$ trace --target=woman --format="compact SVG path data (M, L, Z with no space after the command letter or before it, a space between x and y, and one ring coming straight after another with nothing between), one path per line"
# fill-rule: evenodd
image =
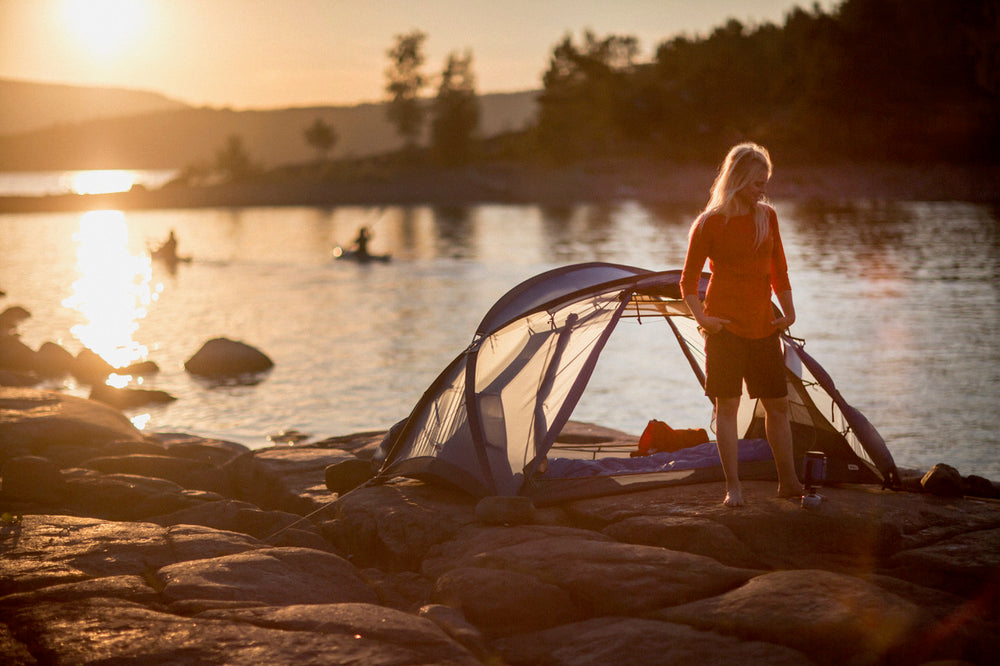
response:
M745 143L731 148L713 185L708 205L691 226L688 248L680 286L683 297L706 337L706 393L716 405L716 433L720 458L728 488L724 503L728 506L744 505L738 472L737 417L744 380L750 397L760 399L765 411L765 432L774 456L779 479L778 494L783 497L801 496L803 489L795 472L783 357L778 335L795 321L795 310L775 211L764 202L765 189L773 169L768 151L757 144ZM698 297L698 282L707 258L711 274L704 305ZM772 289L783 312L776 318L771 301Z

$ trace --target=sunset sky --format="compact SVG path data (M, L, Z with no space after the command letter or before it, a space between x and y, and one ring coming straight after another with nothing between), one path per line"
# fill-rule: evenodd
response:
M733 17L745 23L780 22L794 5L811 7L813 3L793 0L153 0L0 0L0 77L44 82L133 88L154 91L189 104L242 109L383 101L387 55L396 35L419 29L427 34L425 73L438 74L449 52L471 50L480 93L538 89L553 46L568 33L578 42L587 28L602 37L612 34L637 36L643 58L650 58L657 44L679 34L702 35ZM840 3L830 0L818 4L827 11Z

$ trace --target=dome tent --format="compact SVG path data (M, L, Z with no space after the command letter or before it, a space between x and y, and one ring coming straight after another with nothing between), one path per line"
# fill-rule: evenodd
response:
M622 320L661 320L673 334L697 381L704 386L703 340L679 290L680 270L656 272L630 266L593 262L555 268L522 282L500 298L482 319L469 346L450 363L423 394L407 419L393 428L381 443L373 461L378 467L375 483L401 476L444 482L477 496L538 494L539 470L582 395L608 339ZM806 451L823 451L827 457L827 481L895 485L898 472L882 437L859 411L847 404L821 366L805 352L803 342L783 334L795 458L799 462ZM763 438L763 407L745 395L741 403L739 430L743 439ZM704 480L716 475L660 474L643 482L649 484ZM608 483L573 483L578 495L607 493ZM610 487L630 490L638 485L618 483ZM700 286L703 295L709 278L703 273ZM549 493L557 480L545 479Z

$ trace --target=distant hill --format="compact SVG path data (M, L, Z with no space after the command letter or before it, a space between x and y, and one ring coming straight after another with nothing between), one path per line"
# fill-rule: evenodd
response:
M365 104L347 107L324 107L242 111L173 105L167 98L158 98L165 107L127 115L79 120L70 124L63 118L60 124L12 134L0 135L0 171L118 168L182 168L189 165L212 164L216 153L231 135L239 136L252 160L265 168L310 160L316 152L304 141L304 130L318 118L332 126L339 137L330 157L364 156L393 150L403 145L394 127L386 121L384 104ZM484 137L524 128L535 116L537 91L482 95L480 99L482 114L480 130ZM104 96L105 103L89 107L88 113L120 108L109 104ZM15 100L4 96L4 112L8 114L8 100ZM155 94L146 99L152 105ZM53 96L51 104L59 104Z
M41 83L0 78L0 135L11 135L67 123L77 123L94 119L128 116L151 112L189 108L186 104L170 99L158 93L128 89L89 87Z

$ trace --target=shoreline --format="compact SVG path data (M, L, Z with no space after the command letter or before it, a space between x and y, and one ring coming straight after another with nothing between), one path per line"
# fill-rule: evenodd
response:
M559 168L547 168L506 163L447 169L404 169L325 176L317 175L295 176L277 171L240 181L198 187L174 183L155 189L137 187L127 192L104 194L64 194L40 196L0 196L0 213L83 211L100 208L128 210L260 206L413 205L537 204L614 203L631 199L655 205L684 204L701 205L714 179L714 167L695 165L675 165L639 160L616 160ZM965 201L975 203L1000 203L1000 166L893 164L858 163L852 164L777 167L769 188L769 197L774 201L857 200Z

